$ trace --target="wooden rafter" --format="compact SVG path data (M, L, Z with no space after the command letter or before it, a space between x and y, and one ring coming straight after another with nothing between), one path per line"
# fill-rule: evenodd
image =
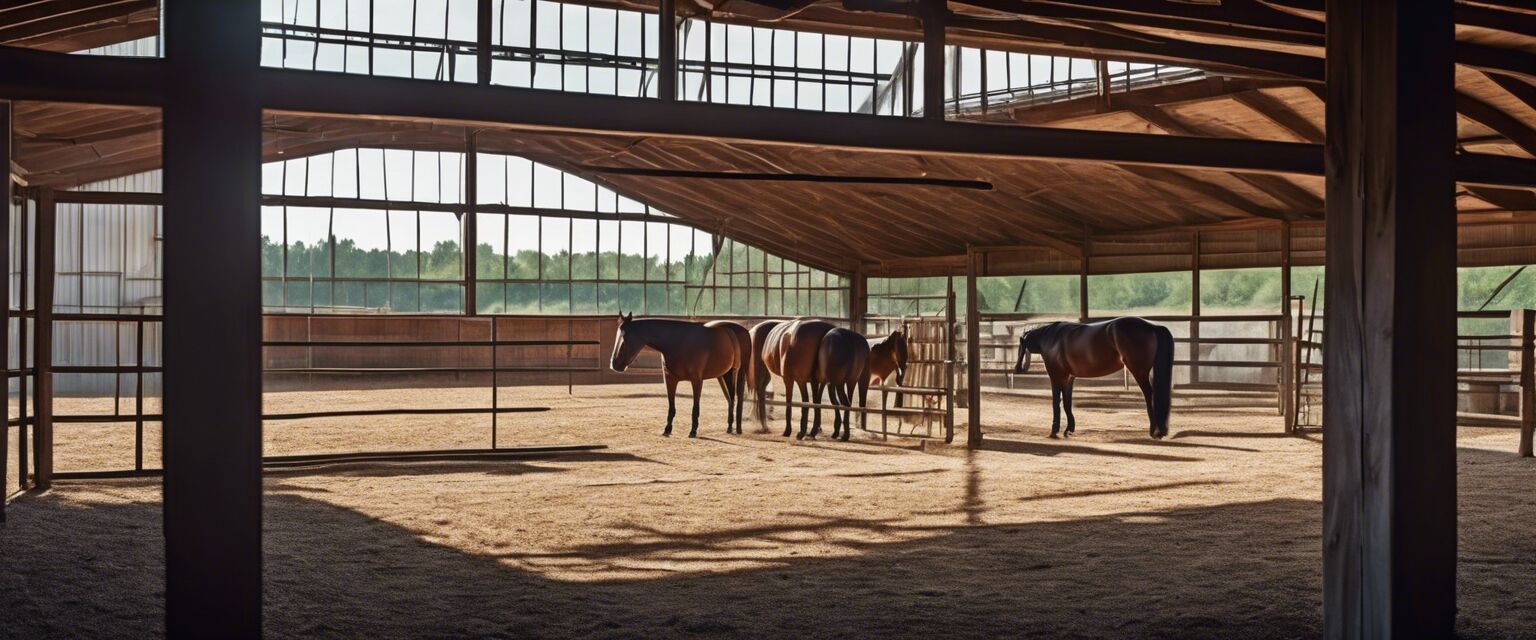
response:
M1239 173L1232 173L1233 176L1248 183L1275 199L1298 209L1289 219L1320 216L1324 202L1321 199L1282 177ZM1205 136L1211 133L1177 118L1163 109L1153 106L1132 108L1131 111L1149 123L1173 135L1192 136Z
M1257 90L1234 93L1233 98L1297 137L1301 141L1321 144L1324 140L1324 133L1322 129L1283 102Z
M1506 138L1526 152L1536 156L1536 130L1530 125L1488 103L1478 99L1464 92L1456 92L1456 108L1459 113L1493 130Z
M1254 3L1227 3L1215 7L1187 4L1112 1L1106 2L1029 2L1017 0L962 0L963 4L998 12L1049 19L1147 27L1231 38L1322 47L1324 34L1320 25L1312 21L1298 20L1289 15L1256 7Z

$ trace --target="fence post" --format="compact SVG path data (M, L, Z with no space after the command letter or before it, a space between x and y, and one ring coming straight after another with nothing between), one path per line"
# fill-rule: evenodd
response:
M1290 291L1292 283L1291 254L1291 228L1290 221L1282 222L1280 229L1281 237L1281 318L1279 328L1280 347L1278 352L1281 362L1281 366L1277 380L1280 397L1280 408L1286 433L1295 432L1296 413L1293 383L1295 379L1296 359L1292 341L1293 331L1291 310L1292 306Z
M1192 265L1191 278L1191 313L1188 331L1190 341L1189 348L1189 384L1194 385L1200 384L1200 329L1201 299L1200 293L1201 239L1201 233L1197 231L1192 233L1192 241L1191 261Z
M1520 313L1521 320L1520 349L1520 414L1521 434L1518 452L1521 457L1533 457L1533 433L1536 433L1536 367L1536 334L1536 310L1522 309Z
M53 471L53 309L55 282L55 266L56 206L52 189L44 187L38 190L35 230L35 283L33 345L35 379L34 388L35 420L33 453L34 459L35 487L39 490L50 489Z

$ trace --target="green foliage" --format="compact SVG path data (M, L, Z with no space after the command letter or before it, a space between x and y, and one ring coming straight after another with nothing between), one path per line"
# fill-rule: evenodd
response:
M726 250L734 252L740 273L716 274L713 255L690 255L669 261L659 257L611 251L572 253L566 249L550 255L527 249L506 257L484 242L476 249L477 304L481 313L538 314L583 314L632 310L652 315L846 315L842 292L823 289L846 286L846 280L775 257L768 259L769 274L763 274L764 255L760 250L727 241ZM294 242L284 251L282 244L262 236L263 305L270 307L348 307L384 309L400 312L455 312L463 307L462 255L458 242L440 241L427 252L359 249L352 239L337 239L333 275L329 244Z

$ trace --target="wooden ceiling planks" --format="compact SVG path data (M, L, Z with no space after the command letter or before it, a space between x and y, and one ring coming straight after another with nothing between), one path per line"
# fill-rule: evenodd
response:
M1256 234L1249 259L1243 241L1220 245L1223 264L1270 264L1275 220L1294 220L1299 229L1322 215L1321 178L1123 167L1108 164L946 157L631 136L488 130L480 136L483 151L522 155L578 174L689 221L817 266L845 272L858 263L893 265L909 274L953 268L968 246L1021 246L1034 257L1014 261L1028 269L1073 269L1084 240L1140 249L1112 250L1097 269L1155 270L1179 263L1174 247L1154 234L1217 229ZM1059 0L1049 3L967 0L949 6L968 17L949 32L952 43L1026 52L1128 58L1198 54L1202 67L1255 76L1293 75L1291 80L1215 76L1038 105L998 105L990 117L1037 125L1178 135L1318 142L1323 134L1323 106L1307 59L1321 55L1322 18L1317 0L1228 0L1216 6L1144 0ZM1536 50L1531 13L1515 5L1462 2L1457 35L1471 59L1458 66L1461 146L1481 152L1530 158L1536 110L1536 79L1518 61ZM17 102L17 164L33 184L69 185L156 168L159 164L158 113L148 110ZM453 151L463 149L464 125L363 118L301 116L277 113L263 117L265 158L297 157L357 146ZM26 46L67 47L144 28L146 0L89 3L76 0L42 0L58 15L76 11L79 29L48 31L58 25L0 8L0 34L34 31ZM714 16L726 22L810 29L848 35L917 38L921 25L909 15L849 11L831 2L775 13L769 25L746 13ZM940 179L991 182L993 190L979 191L931 185L843 184L603 174L601 167L630 167L680 171ZM1531 223L1536 191L1466 186L1457 208L1464 226ZM1469 233L1466 248L1483 261L1492 256L1531 258L1527 248L1510 244L1526 236L1525 226L1506 238ZM645 0L594 0L593 5L651 7ZM977 25L975 16L1012 17L1003 24ZM108 5L120 11L115 18L99 20ZM684 12L708 13L700 4Z

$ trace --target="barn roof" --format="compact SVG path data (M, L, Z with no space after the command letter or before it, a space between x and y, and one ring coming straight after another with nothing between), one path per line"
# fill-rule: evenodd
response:
M873 273L912 275L960 271L968 247L990 247L987 273L1075 273L1084 254L1096 273L1188 269L1197 254L1204 268L1278 265L1282 223L1292 228L1296 264L1319 264L1322 250L1323 180L1320 174L1157 166L1141 163L889 151L646 134L566 131L488 123L267 112L262 121L268 160L363 146L462 151L472 129L482 151L516 154L575 173L698 225L814 265L846 273L861 266ZM1166 135L1173 150L1203 138L1320 143L1323 135L1321 2L1230 0L1214 5L1136 0L1035 2L971 0L951 3L950 43L1014 51L1198 66L1205 71L1088 97L1057 96L997 104L959 117L991 123ZM1536 153L1536 11L1513 2L1458 2L1458 139L1465 151L1528 160ZM62 188L159 166L159 117L157 109L22 101L15 106L16 173L31 184ZM1536 263L1536 189L1516 186L1462 185L1457 195L1463 265ZM874 2L811 3L729 0L714 7L714 20L901 39L919 39L922 31L905 4ZM118 2L59 16L51 33L13 8L0 10L0 42L61 50L125 40L154 23L143 2ZM645 2L597 5L654 8ZM27 7L73 3L51 0Z

